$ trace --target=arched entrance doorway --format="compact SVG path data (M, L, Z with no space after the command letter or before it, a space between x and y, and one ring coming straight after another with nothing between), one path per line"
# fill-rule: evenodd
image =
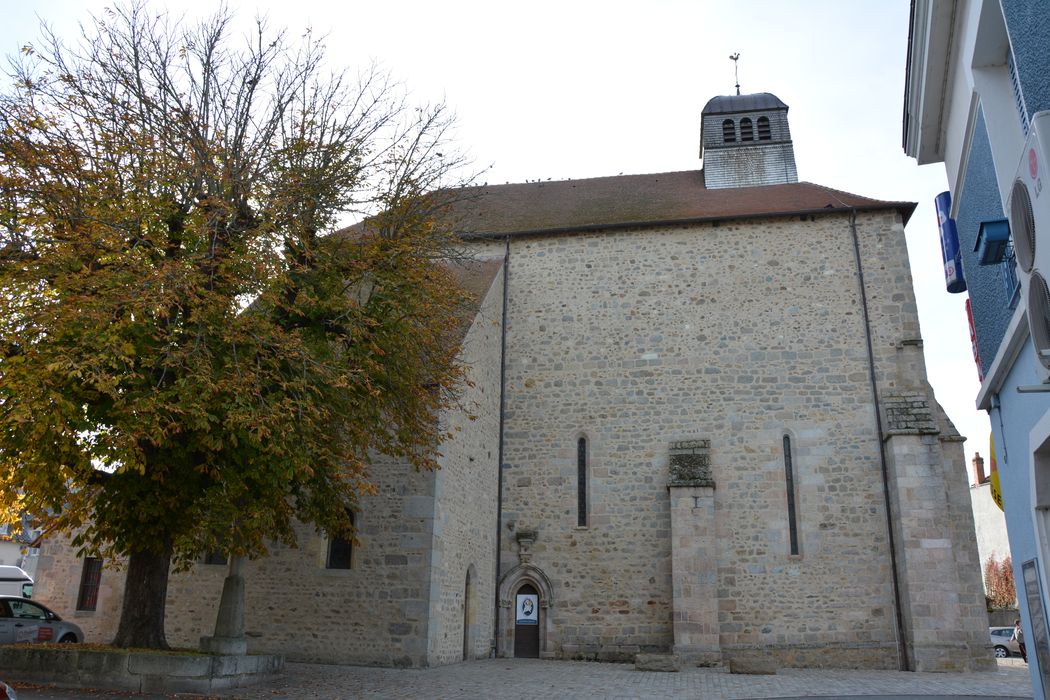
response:
M556 657L557 642L556 633L552 630L551 613L553 609L552 587L548 578L540 569L526 562L515 567L502 576L498 588L500 604L499 631L497 642L497 653L499 657L526 656L552 658ZM531 596L533 614L536 624L519 626L519 612L526 612L521 606L526 604L520 596ZM519 639L532 634L536 636L536 651L532 652L525 648L519 648Z
M515 597L514 658L539 658L540 645L539 624L540 609L537 590L530 584L526 583L517 590Z
M476 605L475 600L474 567L472 563L466 574L464 596L463 623L463 660L469 660L475 657L473 648L476 631L475 627Z

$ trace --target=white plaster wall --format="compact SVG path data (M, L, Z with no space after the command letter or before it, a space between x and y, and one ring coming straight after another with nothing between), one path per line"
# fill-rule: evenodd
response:
M990 492L990 484L987 483L970 487L970 495L977 540L977 545L983 573L983 567L990 557L994 557L1001 562L1010 552L1005 516L992 499Z

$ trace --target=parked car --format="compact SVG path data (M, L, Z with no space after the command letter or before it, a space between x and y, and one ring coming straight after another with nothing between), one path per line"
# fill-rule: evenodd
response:
M0 596L0 644L47 642L80 643L84 640L83 632L76 624L64 621L55 613L40 603L15 596Z
M991 641L994 651L995 658L1008 658L1011 656L1020 656L1020 651L1017 642L1012 640L1014 629L1013 627L989 627Z

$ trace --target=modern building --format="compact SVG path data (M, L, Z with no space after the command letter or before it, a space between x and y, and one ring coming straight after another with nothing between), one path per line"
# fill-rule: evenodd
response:
M1050 301L1045 280L1050 273L1050 196L1045 192L1050 154L1050 7L1037 0L914 0L912 7L904 115L904 149L921 164L944 162L952 200L945 213L957 229L962 270L968 290L978 369L982 382L975 404L989 412L998 464L998 481L1005 513L1036 697L1050 698L1050 647L1047 640L1048 566L1050 562L1050 378Z
M8 565L19 566L31 576L35 575L39 549L34 543L41 531L30 528L27 522L13 525L9 524L0 526L0 565Z
M986 473L984 460L978 452L972 460L974 478L970 486L970 495L981 570L985 573L985 590L988 595L987 567L992 561L1001 566L1011 555L1004 513L993 494L992 473ZM999 625L1012 624L1013 620L1003 620L1000 613L992 624ZM995 468L994 461L990 467Z
M992 669L962 443L928 386L903 229L915 205L881 201L798 181L785 104L771 94L716 96L701 114L703 170L479 187L458 192L449 219L476 260L464 274L479 292L478 312L462 346L473 379L460 412L441 416L454 434L437 473L419 474L393 463L374 469L379 493L360 502L357 545L327 541L304 528L300 549L281 548L247 568L248 647L313 661L423 666L486 655L631 661L638 653L676 653L684 663L715 664L760 654L782 666L940 670ZM40 557L50 572L37 596L61 609L72 609L88 581L97 610L73 616L97 640L113 633L121 575L78 560L55 542ZM210 631L224 569L205 563L172 579L166 627L173 643L191 645Z

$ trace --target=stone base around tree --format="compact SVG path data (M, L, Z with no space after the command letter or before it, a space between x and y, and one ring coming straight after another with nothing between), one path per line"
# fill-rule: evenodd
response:
M69 644L69 648L13 647L0 648L0 670L5 680L47 684L64 687L128 690L139 692L179 692L202 693L257 683L271 678L284 669L284 657L276 655L220 655L138 650L116 650L82 649Z
M215 636L202 636L200 639L200 647L201 651L208 654L229 655L245 655L247 652L247 640L243 638L217 637Z

